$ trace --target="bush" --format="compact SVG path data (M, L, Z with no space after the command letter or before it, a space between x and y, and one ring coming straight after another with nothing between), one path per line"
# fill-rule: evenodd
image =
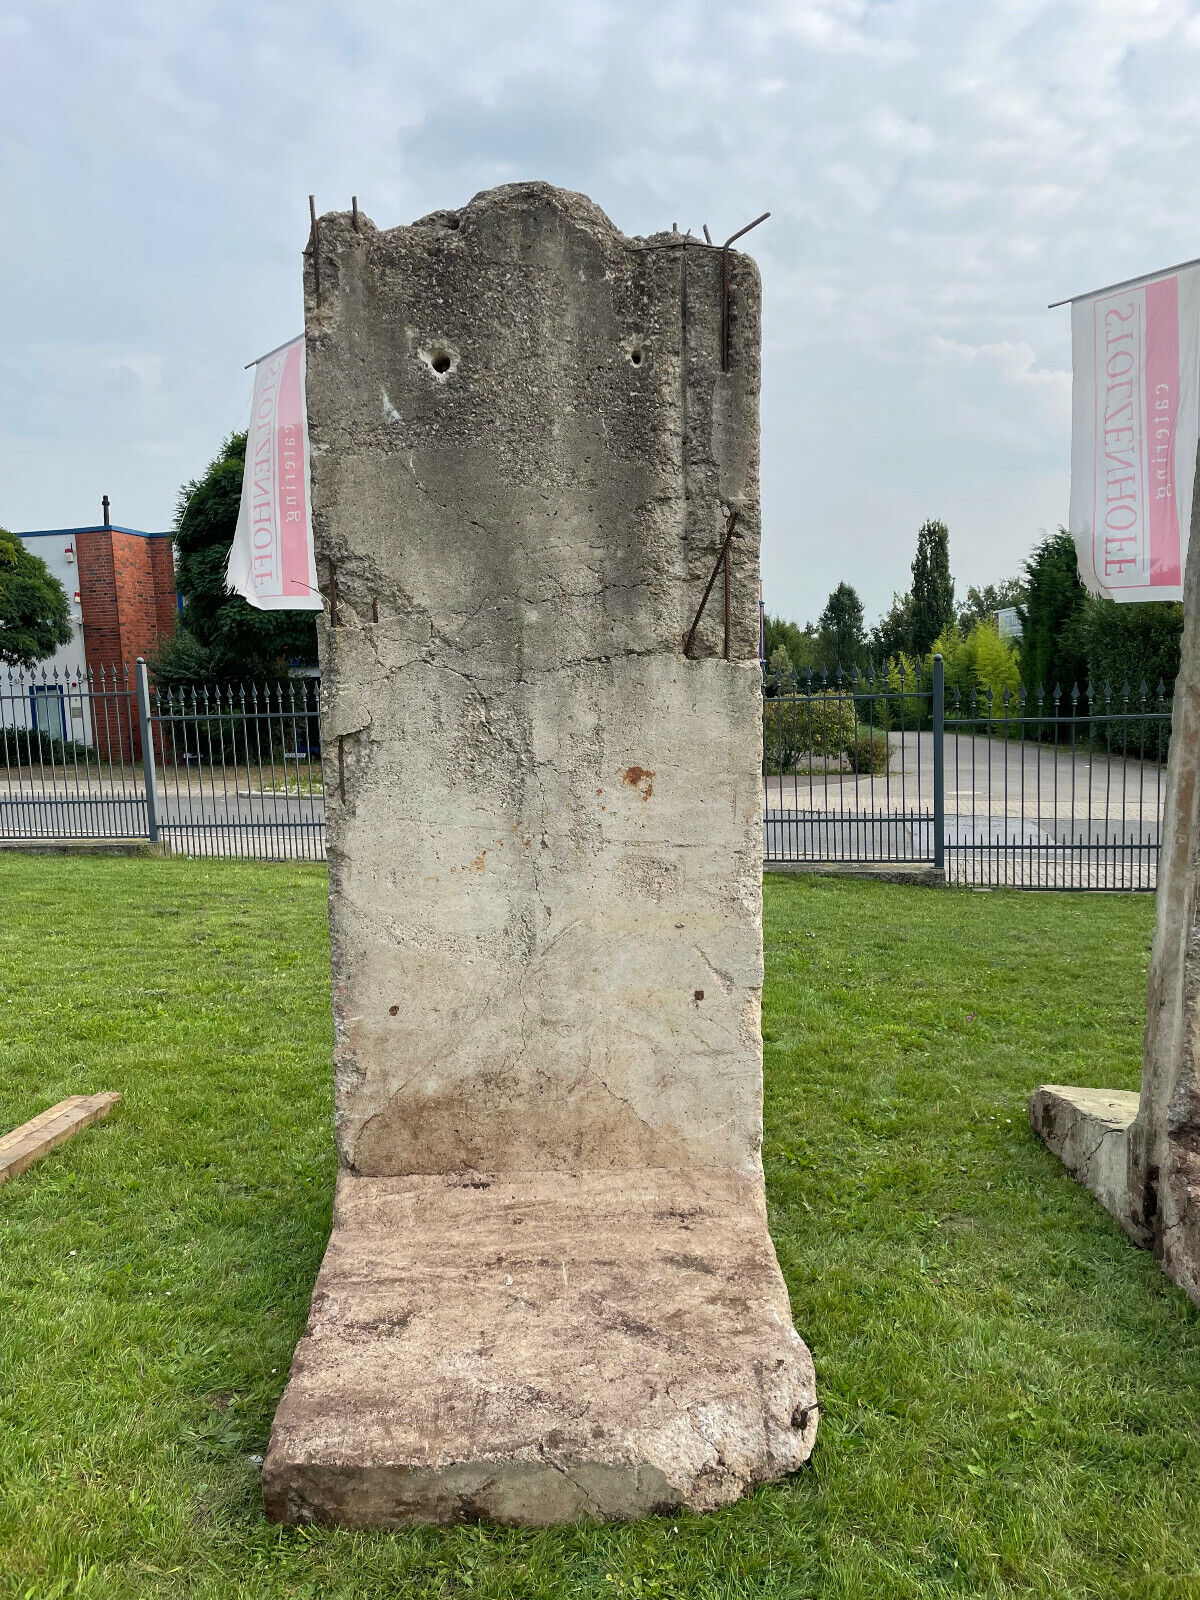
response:
M802 751L795 717L791 715L792 701L772 698L763 700L763 737L764 771L775 775L794 771Z
M1012 642L1001 638L991 621L975 623L965 636L953 625L935 643L935 651L942 652L944 665L946 716L998 719L1018 716L1018 698L1021 682L1017 652ZM932 676L932 654L925 665Z
M1083 605L1080 630L1086 657L1095 714L1092 732L1098 743L1116 754L1165 761L1169 742L1169 722L1157 717L1139 717L1134 714L1144 708L1155 710L1162 704L1169 705L1179 667L1183 614L1181 603L1167 602L1124 604L1088 596ZM1105 712L1130 714L1129 721L1107 721ZM1079 709L1086 715L1086 701Z
M837 759L855 736L855 717L853 697L844 694L814 695L787 694L764 702L764 752L769 772L792 772L803 755Z
M1011 641L1001 638L990 620L973 625L965 637L955 623L943 631L928 655L917 661L903 654L887 663L887 685L892 725L909 731L932 728L933 655L940 653L943 659L946 718L1003 719L1007 715L1015 719L1018 715L1017 698L1021 681L1017 652Z
M147 664L156 689L162 694L170 690L202 689L212 684L216 676L210 652L181 624L170 634L161 639L147 659Z
M763 700L765 771L774 775L795 771L803 756L841 763L844 757L853 772L886 772L888 763L888 741L878 722L874 728L859 720L854 695L839 691L826 694L798 694ZM882 707L882 702L865 701L867 705Z
M931 668L927 671L921 663L901 652L900 656L889 659L886 666L885 685L889 698L886 702L889 725L899 730L910 731L930 727L932 722L930 692Z
M994 624L988 621L978 623L971 629L964 642L964 648L969 657L971 670L980 693L986 698L990 694L994 714L1002 714L1006 703L1014 713L1021 684L1018 654L1012 640L1001 638Z
M58 740L42 730L5 727L0 729L0 755L5 765L16 767L46 765L60 765L94 758L95 752L83 743Z
M886 734L879 731L861 727L845 751L851 770L857 775L879 775L887 772L890 764L890 748Z

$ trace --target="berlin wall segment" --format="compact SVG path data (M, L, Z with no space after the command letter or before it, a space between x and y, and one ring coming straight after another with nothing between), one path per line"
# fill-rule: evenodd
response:
M482 1517L527 1524L717 1506L805 1461L818 1426L812 1360L796 1332L766 1224L762 1170L760 677L757 659L759 282L751 259L732 255L732 360L721 372L721 253L672 234L626 239L585 196L519 183L386 233L345 212L319 218L306 271L308 390L317 556L329 609L320 621L327 750L338 1182L332 1235L263 1469L269 1515L367 1525ZM730 660L719 589L685 658L683 644L734 509Z
M1193 501L1192 524L1184 580L1184 628L1174 697L1148 998L1140 1094L1043 1084L1030 1097L1030 1124L1140 1245L1153 1250L1169 1277L1200 1305L1200 868L1200 498Z

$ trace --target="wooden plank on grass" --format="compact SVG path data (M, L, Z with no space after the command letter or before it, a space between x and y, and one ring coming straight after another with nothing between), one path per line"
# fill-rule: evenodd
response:
M26 1170L35 1160L62 1144L82 1128L103 1118L122 1099L118 1092L107 1091L94 1094L72 1096L49 1108L0 1138L0 1184Z

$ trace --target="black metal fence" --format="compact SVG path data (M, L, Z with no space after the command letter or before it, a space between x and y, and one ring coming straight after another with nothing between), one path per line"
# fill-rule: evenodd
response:
M764 863L920 864L944 870L950 883L1047 888L1152 889L1156 878L1171 713L1165 685L1087 689L1032 696L1019 689L992 692L948 686L937 657L931 673L836 673L795 678L766 673L763 688ZM13 673L0 680L0 840L148 838L184 855L322 860L325 853L320 704L316 680L155 690L143 663L130 670Z
M308 678L267 685L222 685L157 691L141 662L131 669L15 672L0 680L0 839L146 839L183 855L323 860L325 852L318 685Z
M843 673L763 678L765 860L770 863L916 864L945 870L948 882L967 885L1091 889L1154 889L1156 881L1171 712L1166 686L1095 686L1030 695L1021 686L991 690L946 686L941 658L934 657L932 672Z

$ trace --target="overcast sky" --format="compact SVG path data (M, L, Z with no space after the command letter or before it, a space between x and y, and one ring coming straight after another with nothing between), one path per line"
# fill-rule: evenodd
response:
M721 4L610 0L337 0L229 0L6 0L1 15L0 523L20 530L91 523L107 490L116 522L154 530L170 526L178 488L249 415L249 360L301 329L299 262L312 190L321 210L347 207L352 191L379 226L394 226L501 182L536 177L589 193L628 234L708 223L718 239L768 207L774 215L752 238L764 277L763 512L767 606L801 620L816 616L837 580L854 582L873 618L908 581L917 525L927 515L947 520L958 589L1013 574L1039 532L1065 519L1068 497L1069 317L1046 302L1200 254L1200 4L1177 0L725 0Z

